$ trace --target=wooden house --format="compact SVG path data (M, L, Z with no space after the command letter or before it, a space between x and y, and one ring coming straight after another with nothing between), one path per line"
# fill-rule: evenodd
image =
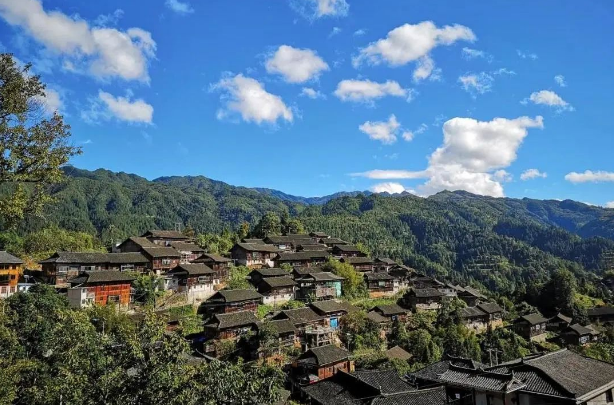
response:
M159 246L148 239L144 237L129 237L121 243L113 248L113 253L117 253L121 252L125 253L130 252L141 252L142 248L147 247L155 247Z
M399 290L395 290L394 277L384 272L365 272L364 275L364 279L368 289L370 298L377 298L393 296Z
M82 308L94 305L103 305L114 304L120 306L127 306L131 301L131 284L135 277L129 273L113 270L102 270L100 271L87 271L83 272L77 276L68 280L70 286L67 291L68 300L71 306L75 308Z
M331 237L327 234L323 232L310 232L309 235L315 242L317 242L322 239L326 239Z
M598 307L592 308L587 310L587 315L589 319L592 323L610 324L614 324L614 307L608 306Z
M303 244L309 244L313 242L313 239L309 235L305 234L295 234L291 235L268 236L263 239L263 243L273 245L281 251L287 251L292 252L296 251L297 246Z
M414 311L431 310L437 310L440 308L445 296L445 294L434 288L412 288L404 294L402 300L404 305L410 308Z
M312 309L307 307L293 309L283 310L272 317L273 320L281 320L286 319L293 323L296 330L296 334L297 344L300 344L305 350L310 347L315 347L332 343L334 336L334 329L329 326L325 317L320 316Z
M488 314L478 308L479 307L464 307L459 310L459 315L462 323L469 329L473 331L478 334L484 332L488 327Z
M293 279L298 280L303 277L307 276L313 273L320 273L324 270L320 267L315 266L313 267L304 267L298 266L293 268L291 275Z
M273 245L249 243L245 243L241 242L234 245L230 252L231 253L231 257L236 264L252 268L274 267L274 258L278 255L279 249Z
M0 298L6 298L18 292L18 288L19 280L22 274L22 269L23 261L5 251L0 251Z
M377 258L373 261L374 263L374 271L381 272L389 272L389 270L399 265L393 260L389 258Z
M568 317L560 313L548 319L547 330L553 332L558 333L564 330L571 325L572 319L571 317Z
M131 252L126 253L72 252L57 252L50 257L39 262L42 267L42 275L46 282L52 285L61 286L68 286L68 280L79 275L80 273L88 271L102 271L109 270L120 271L143 272L148 271L151 265L150 260L141 253Z
M158 245L163 246L170 246L174 242L183 241L181 242L186 242L190 240L187 236L182 233L178 231L170 230L150 230L141 235L141 236Z
M287 270L279 268L263 268L261 269L255 269L249 273L250 281L256 288L264 279L268 278L277 277L290 276L290 274Z
M350 244L346 241L338 238L329 237L327 238L321 238L318 242L324 244L330 248L333 248L334 246L343 245L348 245Z
M274 260L276 267L280 267L283 265L288 265L294 267L309 267L323 265L331 255L326 251L302 251L300 252L282 252L277 255Z
M309 299L318 300L335 299L341 297L342 293L342 281L345 279L330 272L314 272L294 280L297 282L297 289L296 293L297 299Z
M371 310L379 314L391 322L397 321L401 322L405 322L410 312L407 309L403 308L397 304L390 304L386 305L380 305L376 306Z
M263 304L263 296L254 290L244 289L236 289L234 290L222 290L217 292L205 301L201 306L201 311L207 314L212 314L229 313L241 311L249 311L256 312L258 305Z
M207 321L204 326L204 331L206 338L210 341L231 339L236 341L242 336L252 331L257 330L259 320L252 311L240 311L230 313L216 314ZM209 353L216 351L212 341L205 345L205 351Z
M537 313L525 315L514 320L513 328L516 333L527 340L539 342L542 342L546 340L547 335L546 335L548 319L544 318L541 314Z
M205 253L205 250L196 244L191 242L181 241L171 241L169 245L180 253L180 263L190 263L197 259Z
M334 300L326 300L324 301L317 301L313 302L309 305L319 316L324 317L327 321L329 327L336 329L339 325L339 320L345 315L358 309L347 302Z
M349 257L341 257L339 261L345 263L352 265L357 271L362 272L371 272L375 269L375 264L373 260L367 257L361 257L351 256Z
M294 294L296 283L292 278L286 275L287 276L273 277L269 277L265 278L257 285L257 289L260 294L262 294L264 304L276 306L287 302L294 299L295 294Z
M201 263L206 265L217 273L219 278L223 281L228 278L228 272L233 262L232 259L220 255L209 253L203 253L202 255L193 261L193 263Z
M562 343L567 345L584 346L594 342L598 341L600 333L591 326L592 325L584 326L577 323L569 326L562 331L559 337Z
M354 363L349 359L350 353L346 350L331 344L319 347L314 347L308 350L300 356L292 365L292 375L294 379L302 384L308 384L327 379L331 377L340 371L349 372L354 372Z
M311 244L301 244L296 247L296 251L298 252L305 251L328 251L329 249L326 245L322 244L319 244L313 243Z
M343 245L342 244L338 244L333 246L331 251L334 256L341 257L366 257L368 256L364 253L356 246L347 244Z
M154 247L142 247L141 252L149 261L151 271L158 275L164 275L166 272L180 264L181 260L181 255L178 251L171 247L158 246Z
M295 327L293 323L288 319L281 319L277 320L271 320L264 322L269 325L272 326L277 335L279 346L284 347L293 346L297 341L297 332Z
M486 322L487 320L487 326L491 328L491 329L495 329L503 326L503 310L500 306L495 303L491 302L483 302L475 306L487 315Z
M457 296L462 300L469 306L475 306L479 303L483 301L487 300L487 297L485 296L478 290L468 286L462 288L462 290L457 290Z
M165 282L165 289L175 291L179 293L185 293L188 301L192 303L205 300L213 295L220 284L220 280L218 275L215 271L204 264L200 263L194 263L190 264L181 264L167 272Z

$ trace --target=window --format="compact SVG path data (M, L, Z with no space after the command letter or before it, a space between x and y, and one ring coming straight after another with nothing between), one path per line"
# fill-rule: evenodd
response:
M120 270L123 271L133 271L134 269L134 265L132 264L124 264L126 265L121 265Z
M116 295L109 295L107 299L107 303L108 302L118 303L120 300L120 296Z
M609 404L610 403L614 402L612 390L607 390L605 394L606 394L606 400Z
M171 259L167 258L163 259L162 260L162 265L170 265L172 261Z
M198 277L198 280L199 284L208 284L209 282L209 278L205 276L202 276Z
M83 266L83 270L86 271L92 271L96 270L96 266Z

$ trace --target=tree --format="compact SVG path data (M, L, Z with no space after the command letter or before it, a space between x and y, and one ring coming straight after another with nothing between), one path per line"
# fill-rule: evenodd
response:
M342 284L343 295L348 298L363 298L368 296L367 288L362 274L356 270L353 266L347 263L342 263L335 259L329 259L327 263L323 267L324 271L329 271L339 276L344 277Z
M285 235L286 234L301 234L305 233L305 229L302 223L299 219L289 219L285 221L284 220L283 226Z
M254 228L252 236L259 238L264 238L268 236L276 235L280 235L282 232L282 223L280 217L275 213L271 212L267 212L256 225Z
M244 266L232 266L229 270L229 279L227 285L227 289L255 289L247 280L248 275L251 271L248 267Z
M30 64L20 69L11 54L0 54L0 152L0 186L9 191L0 201L0 216L8 226L14 226L28 214L40 214L44 205L51 200L47 190L48 186L60 182L63 177L62 166L67 163L72 156L81 153L81 149L69 145L70 127L64 123L62 116L56 112L49 118L44 118L44 109L45 85L41 82L39 77L30 75Z
M146 305L155 305L157 298L162 296L163 292L160 288L160 280L156 275L138 274L136 279L132 283L135 293L134 299L139 302L143 303Z
M354 350L366 348L369 349L376 349L381 348L383 341L379 325L366 316L365 311L356 311L347 314L340 319L340 338L350 350Z
M568 269L559 269L553 273L549 282L544 287L541 293L540 300L543 308L547 310L559 311L569 315L573 315L574 305L574 300L577 287L576 277Z

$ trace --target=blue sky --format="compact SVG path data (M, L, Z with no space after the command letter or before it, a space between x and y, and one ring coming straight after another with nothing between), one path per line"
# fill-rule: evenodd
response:
M560 2L357 0L209 0L205 1L155 0L107 1L49 0L0 0L0 41L3 52L11 52L22 62L32 61L34 70L48 85L47 110L59 109L71 125L74 140L85 152L71 163L85 169L104 168L138 174L151 179L168 175L202 175L237 185L268 187L299 195L316 196L344 190L407 191L425 196L444 189L463 189L485 195L576 200L614 207L614 90L614 4L610 1Z

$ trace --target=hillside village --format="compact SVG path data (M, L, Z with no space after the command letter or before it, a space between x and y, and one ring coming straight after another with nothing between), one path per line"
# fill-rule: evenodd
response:
M359 246L321 232L267 236L263 238L243 238L230 249L228 256L206 252L189 236L179 231L151 230L115 245L110 252L58 252L39 262L41 270L27 270L20 259L6 252L0 252L1 296L5 298L27 291L37 284L51 285L75 310L108 305L139 322L146 306L136 285L138 278L150 277L154 294L153 310L165 320L168 332L182 332L191 347L193 358L202 361L234 361L263 362L281 367L286 375L287 398L311 404L363 403L368 404L500 404L589 403L613 402L614 366L582 355L581 350L608 338L610 322L614 322L614 308L605 306L587 310L588 322L574 319L572 314L513 310L491 293L468 285L456 285L437 279L387 257L371 257ZM457 344L467 346L439 353L419 332L450 328L460 331ZM513 352L523 355L514 359L490 342L497 335L504 343L523 341ZM183 324L186 316L196 321L188 332ZM475 358L476 351L489 354L487 363L482 362L484 355ZM379 345L378 355L364 348Z

